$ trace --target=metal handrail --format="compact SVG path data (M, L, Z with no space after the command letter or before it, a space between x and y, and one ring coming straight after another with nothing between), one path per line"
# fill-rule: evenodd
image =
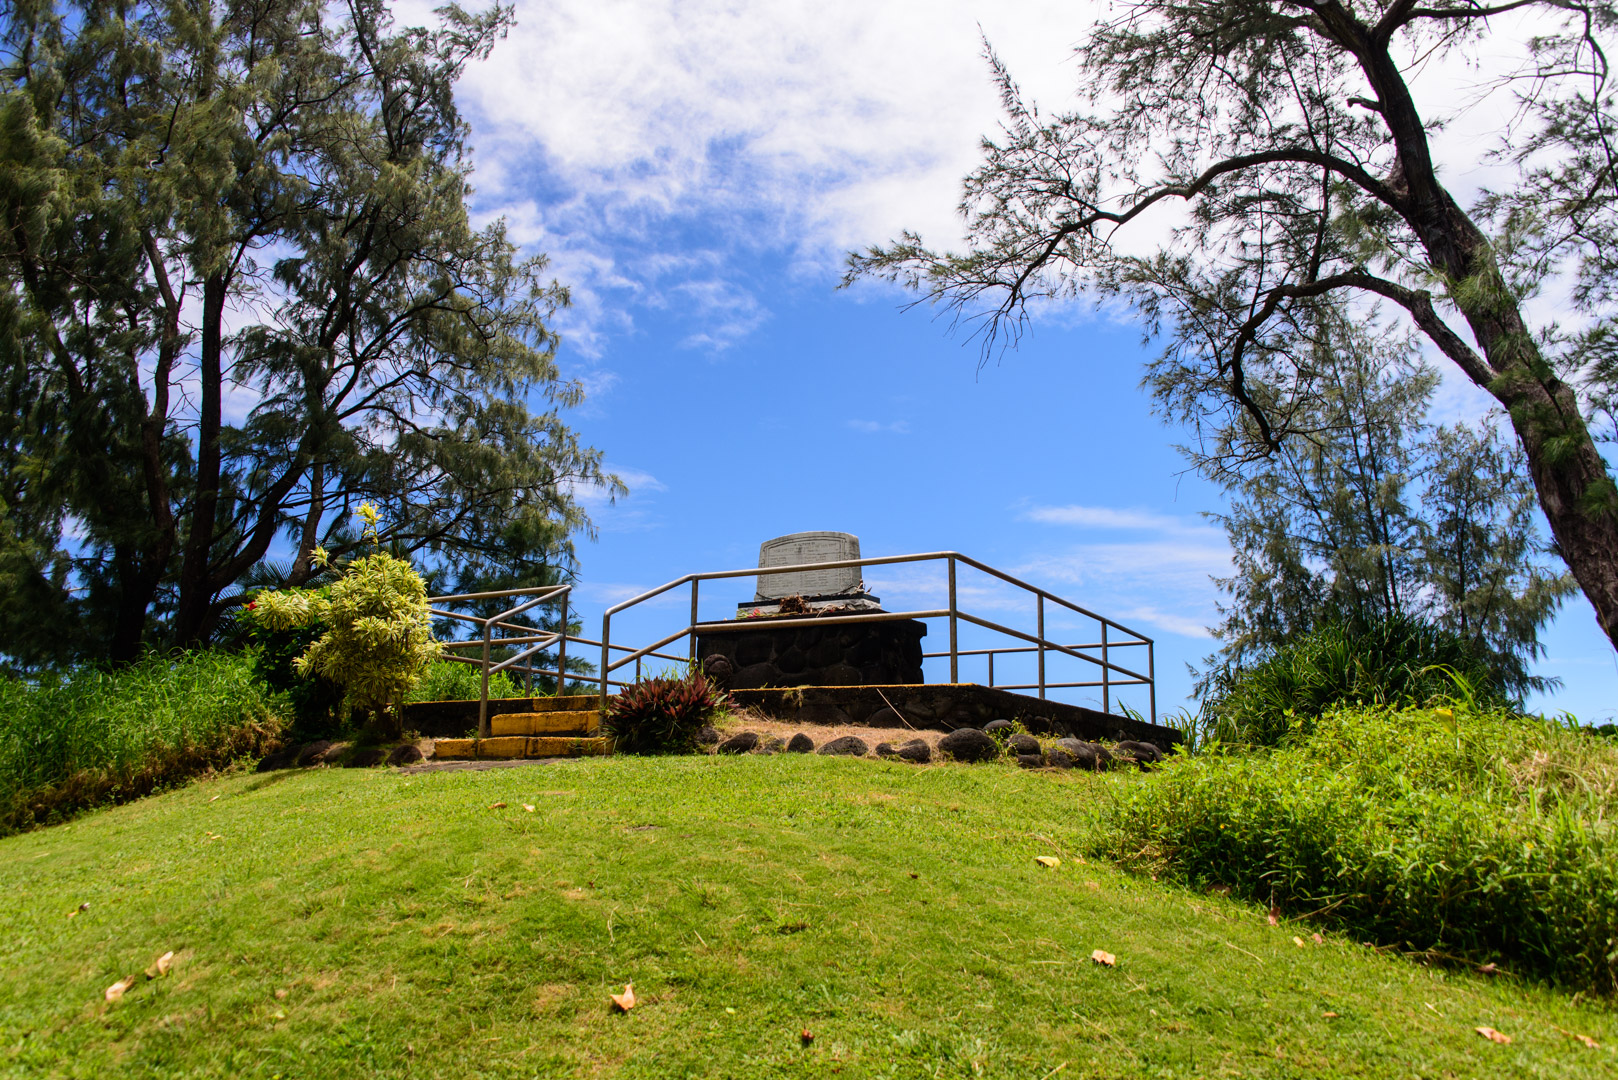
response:
M488 711L489 681L491 674L510 668L540 652L551 644L557 644L557 694L563 693L566 679L567 616L571 585L557 585L541 589L524 588L428 597L429 606L506 597L531 596L526 601L490 617L482 618L430 607L431 614L480 626L482 631L480 638L466 641L443 643L447 649L481 648L481 656L477 658L449 655L446 659L480 665L482 675L479 708L478 738L487 738L489 734ZM506 621L541 604L558 602L562 604L559 632L532 634L533 628ZM526 644L530 647L491 665L491 647ZM535 669L531 662L523 666L526 690L531 695ZM527 632L524 636L495 638L495 629Z
M1037 656L1038 682L1022 688L1038 688L1042 700L1049 689L1096 683L1049 683L1044 675L1047 651L1079 658L1101 668L1104 711L1110 711L1111 688L1145 684L1149 689L1149 715L1155 724L1155 641L1144 634L957 551L935 552L687 574L605 609L602 620L599 698L604 710L610 685L625 685L610 679L610 672L641 659L674 641L689 635L691 660L695 661L698 633L746 632L752 623L746 619L705 624L698 619L699 586L702 581L796 573L931 561L946 561L948 602L946 608L907 612L870 612L796 618L769 618L770 628L932 618L948 618L950 682L959 681L959 656L979 654L983 650L959 650L958 623L964 621L1032 643ZM962 563L1034 595L1036 602L1036 632L1031 635L962 611L957 598L956 565ZM691 618L686 627L613 662L611 652L625 647L611 645L611 616L687 584L691 586ZM1078 650L1097 646L1067 646L1046 638L1044 629L1046 601L1097 621L1101 626L1100 658ZM1143 645L1147 651L1147 672L1143 674L1117 664L1109 658L1113 649ZM1109 629L1126 635L1124 641L1109 637ZM1127 678L1113 680L1113 671Z

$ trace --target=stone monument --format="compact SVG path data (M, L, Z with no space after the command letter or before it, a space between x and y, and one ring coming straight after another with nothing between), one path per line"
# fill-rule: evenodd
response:
M730 689L807 686L909 685L923 682L921 640L926 634L926 624L909 618L835 623L828 617L883 613L878 598L865 591L859 567L841 567L768 574L768 568L860 559L859 538L840 532L803 532L772 539L761 544L756 594L751 602L739 604L737 620L698 635L697 653L706 673ZM784 612L782 600L795 600Z
M758 575L754 601L738 605L738 616L778 614L781 599L798 596L810 612L832 607L850 611L880 611L879 599L865 592L860 567L837 567L820 570ZM825 530L791 534L766 541L761 545L758 566L763 570L770 567L856 560L860 558L859 538L851 534Z

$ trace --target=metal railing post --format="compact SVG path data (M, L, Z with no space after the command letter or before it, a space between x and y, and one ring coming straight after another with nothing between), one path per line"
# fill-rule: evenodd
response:
M610 655L610 614L604 614L602 622L599 706L600 711L605 712L607 705Z
M958 647L956 561L952 554L948 559L948 603L950 662L950 684L958 683Z
M491 647L492 619L486 619L484 623L484 630L482 650L482 670L478 733L480 739L489 738L488 717L489 669L491 657L490 653Z
M1151 723L1156 724L1155 687L1155 641L1148 641L1148 668L1150 715Z
M1110 713L1110 677L1108 636L1107 638L1108 624L1105 620L1101 620L1101 648L1103 665L1102 669L1103 713Z
M697 659L697 636L695 628L698 623L698 597L699 579L694 577L691 582L692 586L690 613L690 657L693 665Z
M995 682L994 669L994 660L995 654L992 650L987 654L988 660L988 685L992 688Z
M566 692L566 645L569 627L568 617L569 611L568 593L563 593L561 608L561 619L559 630L561 635L558 644L558 670L555 696L563 696Z
M1037 657L1039 696L1042 700L1047 696L1046 682L1045 640L1045 609L1043 593L1037 593L1036 597L1037 601L1037 616L1036 637L1039 639Z

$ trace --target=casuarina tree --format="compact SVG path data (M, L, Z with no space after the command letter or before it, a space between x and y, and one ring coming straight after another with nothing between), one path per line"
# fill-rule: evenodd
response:
M1095 28L1077 54L1083 105L1058 115L1039 114L993 57L1008 116L1002 136L985 142L983 164L966 180L967 245L955 254L930 248L915 234L853 258L851 274L891 277L982 320L989 341L1018 331L1032 301L1089 291L1127 297L1168 344L1147 375L1164 413L1195 426L1240 432L1228 451L1239 458L1269 455L1303 427L1323 390L1319 335L1342 318L1362 319L1371 304L1391 308L1507 414L1556 544L1609 637L1618 643L1618 491L1597 443L1618 381L1613 301L1618 277L1618 125L1608 64L1618 11L1612 4L1538 0L1498 4L1409 0L1139 0ZM1491 188L1459 195L1447 181L1486 165ZM1492 139L1441 144L1445 129L1489 123ZM1555 289L1560 323L1530 314L1533 299Z
M13 2L4 3L0 98L0 362L8 415L0 423L0 579L17 584L0 595L1 650L24 662L50 659L23 626L62 626L78 635L66 644L81 654L129 660L149 638L185 645L208 640L248 579L296 586L316 574L310 555L322 543L336 556L360 543L347 522L361 500L383 508L394 548L447 562L489 550L513 529L549 535L565 560L570 536L589 524L570 493L579 485L616 484L560 417L581 392L558 374L548 319L567 298L539 258L521 258L499 222L477 228L468 214L471 162L453 91L465 64L486 54L510 23L510 9L439 8L433 28L396 29L382 0L176 0Z

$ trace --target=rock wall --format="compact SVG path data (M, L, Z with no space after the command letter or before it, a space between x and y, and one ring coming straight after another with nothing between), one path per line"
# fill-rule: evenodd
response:
M888 685L923 683L921 641L928 629L919 619L817 626L771 627L768 620L757 620L744 630L699 635L698 657L708 675L730 690L769 687Z

